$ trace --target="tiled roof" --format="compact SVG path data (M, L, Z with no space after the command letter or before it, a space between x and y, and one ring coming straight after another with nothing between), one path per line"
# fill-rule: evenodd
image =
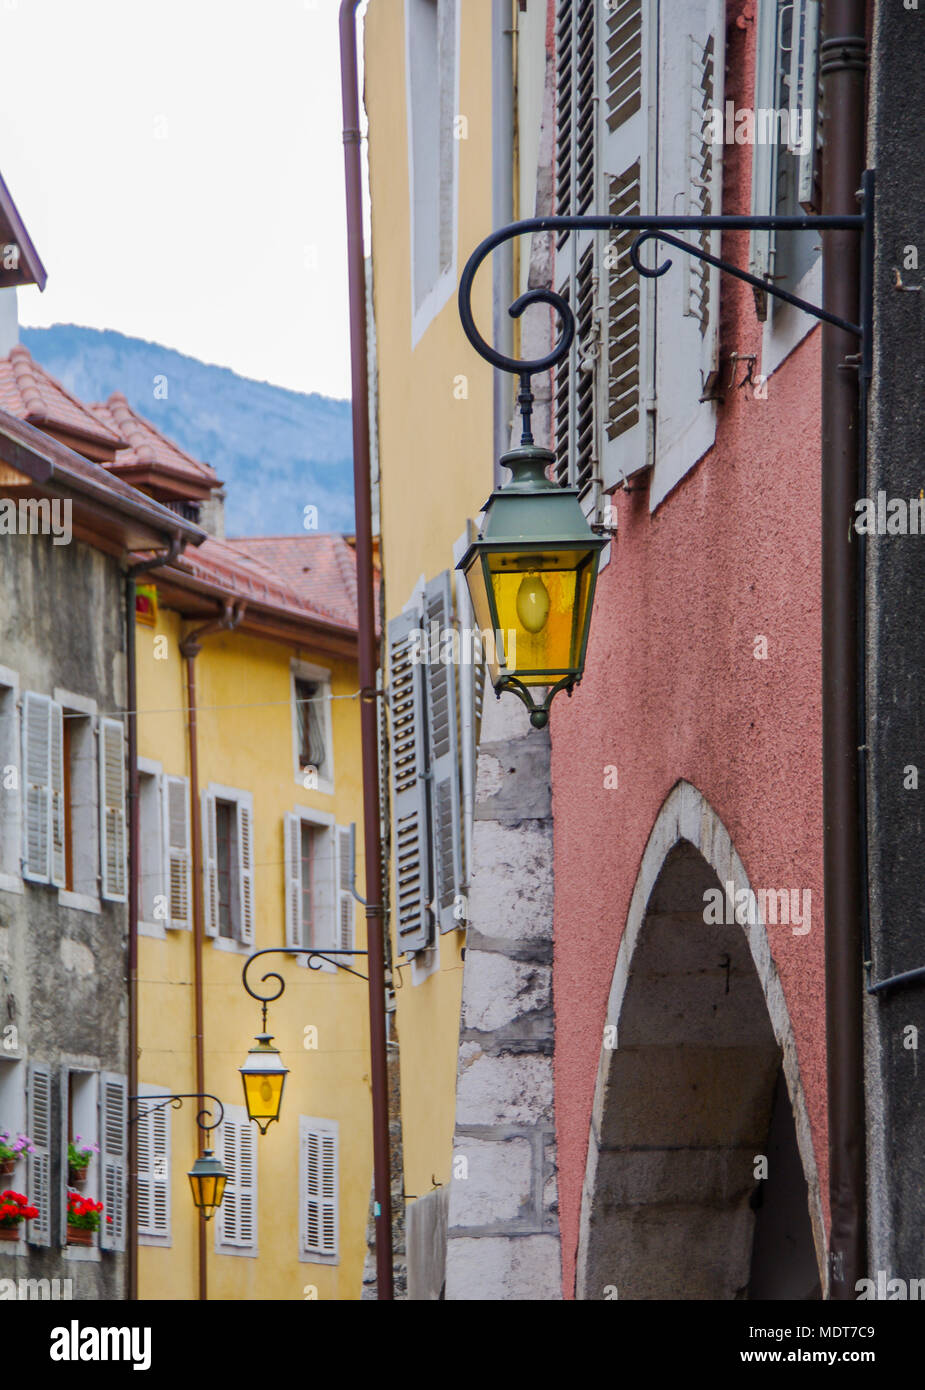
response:
M106 403L94 403L89 408L97 419L108 429L118 434L129 447L120 451L112 467L120 474L160 468L174 475L192 480L201 486L214 487L219 485L219 479L210 464L200 462L183 451L130 406L124 394L117 392L111 395Z
M245 538L232 540L230 544L238 551L259 562L277 575L311 605L335 618L357 625L357 589L355 552L341 534L315 533L302 536Z
M0 360L0 409L39 428L51 433L60 432L91 442L99 449L110 454L124 446L117 431L96 416L33 360L27 348L18 344L10 350L9 356Z
M312 601L309 595L291 585L269 565L243 552L237 544L209 537L195 551L187 550L174 560L169 568L226 591L230 599L238 599L272 608L298 620L320 622L337 626L349 631L356 631L356 618L344 610L332 611Z

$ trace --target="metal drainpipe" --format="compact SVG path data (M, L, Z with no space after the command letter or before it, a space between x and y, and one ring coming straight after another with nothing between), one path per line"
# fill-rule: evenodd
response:
M128 832L128 941L127 945L128 1003L128 1095L138 1095L138 992L137 987L138 909L140 858L139 786L137 758L137 684L135 631L136 576L170 562L185 548L186 541L175 534L167 552L135 565L126 570L124 596L126 633L127 689ZM127 1140L127 1207L128 1299L134 1302L138 1297L137 1176L137 1125L129 1123Z
M217 631L235 628L243 615L244 605L225 603L221 616L188 633L179 644L186 668L192 836L193 926L194 962L195 1054L195 1091L205 1093L204 1044L204 998L203 965L204 915L202 869L202 847L198 759L198 738L195 670L195 660L201 649L201 639ZM206 1223L200 1218L198 1222L198 1300L207 1301ZM205 1149L205 1135L197 1128L197 1152L200 1157Z
M492 214L494 227L505 226L514 220L514 192L512 154L514 147L514 94L513 49L514 23L511 0L492 0ZM494 342L500 352L511 355L513 351L513 322L507 308L514 300L514 242L510 239L497 248L493 258L493 324ZM504 480L505 470L500 466L499 458L510 450L513 409L511 376L497 368L493 372L494 486L498 487Z
M351 369L358 612L358 646L364 825L366 924L367 933L374 1168L374 1210L378 1300L393 1300L392 1229L385 992L384 924L379 796L377 667L372 542L366 284L363 233L362 179L357 64L356 11L361 0L341 0L339 19L347 223L351 358Z
M862 891L859 781L858 662L864 657L858 643L858 545L851 532L859 469L859 398L857 360L857 340L837 327L822 324L822 667L825 944L830 1210L829 1297L834 1300L854 1300L856 1281L865 1276L866 1262L865 1124L862 1016ZM854 213L865 157L866 0L825 0L821 66L827 134L823 148L823 214ZM823 307L855 323L859 321L860 245L853 232L823 231Z

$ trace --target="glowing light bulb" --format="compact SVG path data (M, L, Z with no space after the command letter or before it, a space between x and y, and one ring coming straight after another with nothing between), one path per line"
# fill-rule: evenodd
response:
M539 575L525 575L519 587L516 600L516 608L518 617L525 630L533 634L539 633L546 624L550 606L550 598L547 590Z

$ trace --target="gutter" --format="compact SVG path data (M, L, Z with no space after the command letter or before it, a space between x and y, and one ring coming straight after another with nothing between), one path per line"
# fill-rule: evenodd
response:
M373 555L367 327L356 20L360 0L340 0L339 20L347 224L357 583L358 636L365 868L365 908L367 936L374 1169L374 1204L377 1299L393 1300L391 1181L387 1064L383 888L379 792L377 650Z
M863 645L859 624L863 610L863 557L852 526L860 471L864 468L861 366L854 337L833 325L822 323L822 674L825 957L830 1214L828 1297L836 1301L853 1300L867 1264L864 1080L862 1010L862 943L866 881L861 851L864 840L858 753L866 742L860 719ZM855 213L865 158L866 0L826 0L820 67L829 135L823 146L823 214ZM852 322L859 322L860 243L852 232L823 231L823 307Z
M135 579L137 575L176 558L188 541L179 532L172 537L166 553L133 565L126 571L124 594L126 634L127 690L128 832L128 1095L138 1096L138 932L140 865L140 832L137 720L137 683L135 628L136 591ZM127 1185L127 1207L128 1297L130 1301L138 1300L137 1163L137 1124L129 1123L127 1149L128 1180Z
M195 672L195 659L200 652L202 639L220 630L231 630L239 624L245 608L244 602L232 603L226 601L220 615L188 633L179 644L186 668L192 845L194 980L195 1091L200 1094L205 1094L204 1035L204 988L203 965L204 925L202 835L202 818L200 807L197 710ZM207 1301L207 1269L206 1224L201 1218L198 1223L198 1300ZM197 1154L203 1156L207 1136L197 1127Z
M492 0L492 226L503 227L514 221L514 190L512 156L514 148L514 89L513 48L514 24L511 0ZM506 241L497 247L493 259L493 342L501 352L509 356L513 355L513 321L507 309L514 300L514 241ZM510 375L496 367L493 374L494 488L503 484L505 471L498 460L510 449L513 406Z

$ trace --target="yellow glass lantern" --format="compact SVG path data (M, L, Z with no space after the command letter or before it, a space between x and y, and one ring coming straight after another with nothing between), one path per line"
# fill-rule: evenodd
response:
M256 1046L249 1050L247 1061L239 1070L242 1076L248 1117L256 1122L262 1134L266 1134L268 1127L274 1120L278 1120L285 1078L289 1070L282 1061L279 1051L272 1044L272 1035L261 1034L256 1037Z

